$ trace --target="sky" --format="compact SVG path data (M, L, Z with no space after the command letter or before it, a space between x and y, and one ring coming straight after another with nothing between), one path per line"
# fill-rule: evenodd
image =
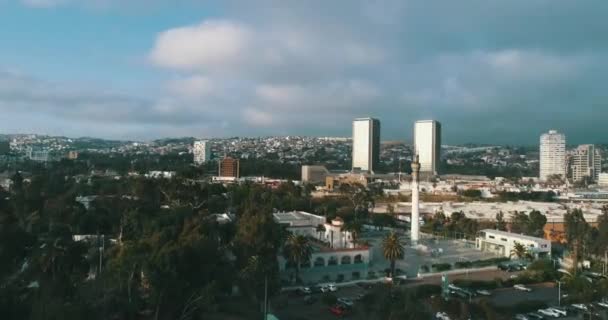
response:
M282 135L351 136L353 118L372 116L381 120L383 140L411 140L414 120L435 119L441 122L445 143L537 144L540 134L553 128L565 133L569 143L608 143L608 0L473 0L461 1L409 0L217 0L0 0L0 133L24 133L146 140L167 137L209 137Z

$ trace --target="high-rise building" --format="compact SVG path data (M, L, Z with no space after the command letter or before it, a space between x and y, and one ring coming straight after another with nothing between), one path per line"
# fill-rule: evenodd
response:
M573 182L583 181L586 177L592 182L598 181L601 170L601 155L599 150L593 145L588 144L586 145L581 145L575 150L570 159L570 163L571 177Z
M195 141L193 147L194 163L198 165L200 165L210 160L211 155L210 144L208 141Z
M441 123L434 120L423 120L421 121L417 121L414 125L414 153L419 156L420 172L423 173L437 175L439 174L439 166L441 154Z
M540 180L545 181L551 176L561 176L562 178L566 178L566 136L554 130L550 130L549 132L541 135L540 142L540 175L539 173Z
M221 159L219 163L218 176L226 178L226 177L230 178L234 178L238 179L240 176L239 160L229 157L223 157L225 158Z
M372 118L360 118L353 121L353 136L352 159L352 169L373 172L377 167L379 163L380 143L380 124L379 120Z

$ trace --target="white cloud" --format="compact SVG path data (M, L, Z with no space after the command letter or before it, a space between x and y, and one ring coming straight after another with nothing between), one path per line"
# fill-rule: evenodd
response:
M182 97L191 98L201 98L210 96L212 94L217 92L221 88L216 87L213 81L207 77L199 75L192 75L194 76L182 77L176 79L170 80L168 84L168 88L170 92L174 94Z
M254 127L260 128L264 128L274 124L275 120L272 114L269 112L249 107L244 109L242 114L244 122Z
M221 20L210 20L197 25L182 27L168 30L159 34L154 47L150 55L151 60L160 66L172 68L189 70L193 69L206 71L210 69L238 67L245 56L252 40L251 32L245 27L237 23Z

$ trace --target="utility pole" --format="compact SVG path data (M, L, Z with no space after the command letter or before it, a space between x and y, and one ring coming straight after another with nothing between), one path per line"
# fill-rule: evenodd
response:
M265 283L264 302L264 320L267 320L268 310L268 277L269 276L265 275Z

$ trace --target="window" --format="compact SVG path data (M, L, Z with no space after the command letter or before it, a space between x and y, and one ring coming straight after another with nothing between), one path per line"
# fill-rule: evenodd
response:
M507 242L507 238L501 238L501 241L506 242Z
M495 239L495 236L490 235L489 238L491 239Z

